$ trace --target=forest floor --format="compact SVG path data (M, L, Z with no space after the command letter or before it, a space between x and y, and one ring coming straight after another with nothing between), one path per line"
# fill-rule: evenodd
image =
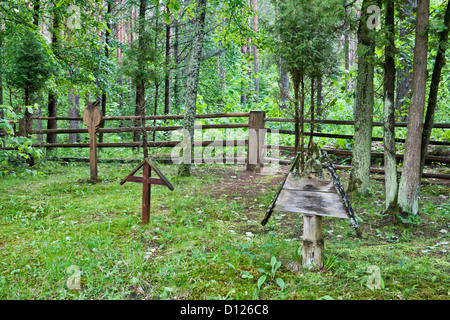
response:
M303 220L300 215L286 212L275 212L265 227L260 224L285 172L267 175L246 171L243 165L204 164L193 166L192 177L182 178L176 176L176 165L159 165L160 169L175 188L174 192L162 186L153 186L150 224L141 225L142 186L135 183L118 184L137 164L99 164L100 184L89 184L89 164L81 164L48 162L39 169L42 173L20 177L9 176L0 180L0 299L246 299L323 299L348 300L361 299L450 300L450 215L449 184L443 181L424 180L421 190L419 215L412 217L408 223L382 215L384 204L383 182L381 176L373 175L370 197L352 199L352 205L360 223L363 238L357 238L348 220L324 217L325 265L320 271L301 269L302 228ZM345 186L349 175L342 170L340 176ZM70 286L78 275L81 282L79 288Z

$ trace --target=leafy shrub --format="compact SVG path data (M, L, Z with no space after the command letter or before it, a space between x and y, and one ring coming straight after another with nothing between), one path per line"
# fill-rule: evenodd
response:
M0 135L0 143L3 148L0 151L0 177L17 171L27 163L31 164L35 161L39 161L42 157L42 151L32 147L32 140L26 137L22 137L14 136L14 130L13 126L20 119L10 106L0 105L0 110L2 110L4 115L4 119L0 118L0 132L5 134Z

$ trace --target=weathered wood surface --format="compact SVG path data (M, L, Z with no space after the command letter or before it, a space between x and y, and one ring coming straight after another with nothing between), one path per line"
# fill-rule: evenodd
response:
M301 177L291 172L290 171L283 187L284 190L305 191L327 192L336 193L336 191L333 182L329 180L323 179L313 176L307 176Z
M149 222L150 213L151 199L151 186L150 182L151 170L150 165L145 161L143 165L143 172L142 183L143 187L142 206L142 224L145 224Z
M263 111L251 111L248 120L248 128L249 126L248 138L249 144L248 142L247 170L251 171L254 170L259 169L263 166L262 161L265 155L264 153L265 129L265 122L264 124L265 112Z
M324 242L322 232L322 217L314 215L315 216L303 215L303 231L302 260L302 264L303 268L312 269L314 268L319 269L323 267L324 247Z
M270 218L274 209L274 207L281 191L283 188L288 177L288 175L285 175L285 176L281 182L279 187L268 208L265 216L261 223L262 226L265 226ZM289 174L293 171L300 159L300 153L298 153L292 162L289 169Z
M96 133L102 120L102 115L101 111L98 107L99 101L93 102L95 103L86 102L87 108L83 112L83 120L84 124L88 127L89 137L90 161L90 173L92 181L98 182L97 156L97 142Z
M347 219L349 218L338 194L330 192L295 190L288 190L283 188L280 193L274 207L274 211L286 211L309 215L316 215Z

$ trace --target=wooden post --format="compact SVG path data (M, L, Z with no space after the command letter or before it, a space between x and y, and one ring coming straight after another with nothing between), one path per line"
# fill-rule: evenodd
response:
M143 166L143 176L142 180L143 186L142 210L142 224L147 224L149 221L150 214L151 192L151 183L150 185L151 169L149 163L146 161Z
M87 108L83 112L83 121L88 128L89 136L90 160L90 172L91 178L94 182L98 183L97 158L97 144L96 133L102 120L102 116L101 111L98 107L99 101L93 102L95 103L86 102Z
M310 269L314 268L319 269L323 267L324 247L324 243L322 235L322 217L317 215L303 215L303 237L302 260L302 264L304 268Z
M124 179L120 183L121 185L128 181L132 182L143 183L142 208L142 224L146 224L149 222L150 212L151 190L151 184L156 184L163 185L167 186L171 191L175 189L167 179L155 165L152 161L146 159L138 166ZM143 169L143 176L141 177L133 175L142 167ZM159 179L151 178L151 170L153 169L159 177Z
M251 170L260 169L263 164L264 153L263 153L265 141L265 111L250 111L248 120L249 132L249 138L247 158L247 170Z

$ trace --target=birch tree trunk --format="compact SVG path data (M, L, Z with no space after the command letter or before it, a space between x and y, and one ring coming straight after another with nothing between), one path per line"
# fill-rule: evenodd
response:
M430 7L430 0L419 0L418 5L416 27L414 56L413 69L412 96L408 120L406 141L405 142L405 152L402 173L399 186L398 202L401 212L415 215L418 211L418 197L421 177L420 168L421 138L423 123L426 93L427 67L428 35L428 30Z
M80 115L80 99L78 95L76 94L74 89L69 89L68 98L69 107L69 111L68 113L69 117L79 117ZM78 139L78 134L76 133L70 133L69 136L69 143L75 143ZM69 128L72 129L77 129L79 126L79 121L71 121L73 120L69 121Z
M188 71L186 83L185 108L183 127L184 134L183 138L184 142L188 144L183 150L182 161L179 166L178 173L181 176L190 176L191 161L193 153L194 129L196 109L196 103L201 57L203 44L206 12L206 6L207 0L197 0L197 10L195 18L194 37L192 43L192 47L188 64Z
M394 58L395 52L395 30L394 25L395 21L394 10L394 0L387 0L385 23L386 29L386 38L388 42L385 48L384 79L384 98L383 121L384 164L385 174L385 205L386 209L395 206L397 201L398 187L397 170L395 134L395 62Z

